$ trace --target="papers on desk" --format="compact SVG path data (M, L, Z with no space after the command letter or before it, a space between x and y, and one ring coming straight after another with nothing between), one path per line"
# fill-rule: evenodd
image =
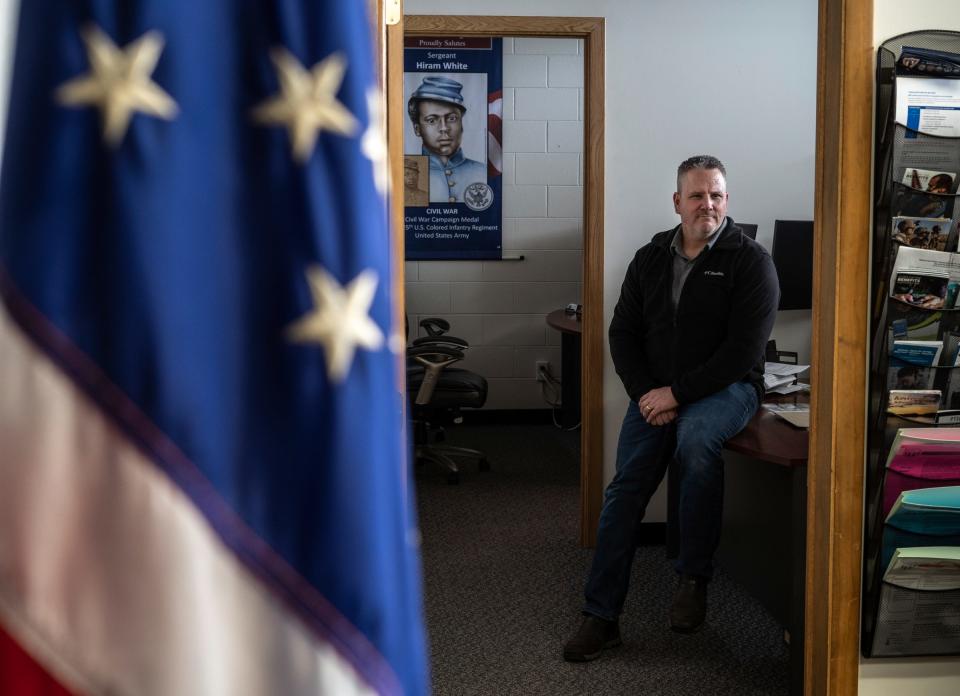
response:
M766 392L787 395L795 392L804 391L809 391L810 384L796 382L794 383L780 385L766 390Z
M797 376L809 369L809 365L800 365L772 362L765 362L764 367L764 385L766 392L787 394L807 388L807 385L797 384Z
M794 404L786 403L782 404L772 403L764 404L764 408L797 427L804 428L809 428L809 404Z

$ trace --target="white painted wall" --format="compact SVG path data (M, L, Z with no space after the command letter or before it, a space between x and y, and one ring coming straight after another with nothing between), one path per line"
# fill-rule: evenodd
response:
M960 691L960 657L942 658L877 659L867 660L861 658L859 689L860 696L901 696L905 694L920 696L956 696ZM923 3L905 3L899 0L874 0L874 46L878 46L884 41L896 35L912 31L928 29L943 29L960 31L960 3L952 2L930 5Z
M520 261L422 261L405 263L406 309L412 328L425 316L440 316L451 322L451 333L469 341L471 346L461 366L475 371L487 378L489 388L486 409L547 409L546 397L557 400L556 390L545 391L535 378L537 361L547 360L554 375L561 376L560 333L546 326L545 315L568 304L582 302L582 214L583 68L582 41L574 38L503 38L503 256L524 258Z
M636 3L612 0L405 0L405 14L594 16L605 17L606 79L605 239L604 322L608 326L626 267L636 250L658 232L678 224L671 203L677 164L689 155L707 153L720 157L728 168L729 212L734 219L759 224L758 241L770 248L774 219L812 219L814 196L817 6L815 0L733 0L719 4L711 0L648 0ZM603 369L605 478L612 477L616 442L627 397L606 352ZM809 312L785 312L774 332L780 348L798 350L802 360L809 360L810 329ZM647 521L665 520L665 499L661 493L650 505Z

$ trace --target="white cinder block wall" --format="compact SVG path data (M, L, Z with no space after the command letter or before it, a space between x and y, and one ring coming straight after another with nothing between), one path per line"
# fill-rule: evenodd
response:
M583 41L559 38L506 38L503 42L504 95L503 100L503 257L525 257L522 261L422 261L405 263L406 305L412 332L424 316L440 316L451 322L451 333L472 343L466 359L461 365L486 376L489 386L487 409L530 409L547 407L535 375L536 361L548 360L554 373L560 376L560 335L545 323L546 314L582 298L582 241Z

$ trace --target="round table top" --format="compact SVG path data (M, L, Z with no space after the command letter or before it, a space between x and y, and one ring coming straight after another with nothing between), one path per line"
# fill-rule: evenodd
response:
M558 309L547 315L546 321L549 326L562 332L581 335L582 331L581 316L579 315L566 313L565 309Z

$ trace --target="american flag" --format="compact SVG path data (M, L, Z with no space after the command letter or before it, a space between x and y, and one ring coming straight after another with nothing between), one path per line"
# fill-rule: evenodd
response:
M385 154L366 3L310 0L89 0L28 0L20 8L0 195L0 693L152 694L419 694L427 691L416 532L404 443L384 182Z
M502 162L502 89L497 89L488 93L488 108L487 129L488 151L487 155L488 165L488 177L495 177L501 175L503 167Z

